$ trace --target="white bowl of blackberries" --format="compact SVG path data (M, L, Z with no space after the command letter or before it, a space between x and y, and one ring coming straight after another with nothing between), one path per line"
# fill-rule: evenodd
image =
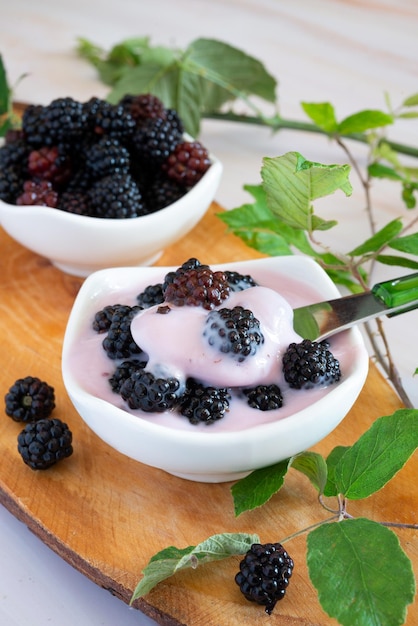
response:
M151 94L125 95L116 105L95 97L81 103L69 97L59 98L46 105L29 105L23 112L21 128L9 131L0 150L0 224L9 235L26 248L46 258L63 271L81 276L106 267L149 265L158 259L164 249L188 233L201 219L213 200L221 178L222 164L202 143L186 135L180 116Z
M178 267L109 268L95 273L86 278L75 300L66 328L62 358L63 381L69 396L80 416L96 435L117 451L137 461L185 479L201 482L223 482L238 479L257 469L276 463L308 449L329 434L349 412L362 388L368 372L368 355L359 330L355 328L338 334L323 342L306 341L293 329L293 308L337 297L339 292L326 273L310 257L284 256L209 266L201 259L187 259Z

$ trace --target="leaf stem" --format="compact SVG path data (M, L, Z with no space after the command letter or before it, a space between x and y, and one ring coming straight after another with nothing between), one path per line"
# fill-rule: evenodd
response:
M267 127L276 132L280 130L293 130L324 135L332 139L336 138L334 134L326 132L313 123L283 118L277 115L270 117L255 116L244 114L238 114L231 111L220 112L216 111L207 111L202 114L202 118L230 122L236 122ZM418 148L397 142L390 141L386 138L382 138L378 143L382 142L398 153L418 158ZM341 137L351 140L366 144L369 143L366 135L362 133L353 133L345 135L341 135Z
M340 512L330 517L315 523L298 531L289 535L283 539L279 542L283 544L303 534L305 534L322 525L326 523L329 523L339 519Z

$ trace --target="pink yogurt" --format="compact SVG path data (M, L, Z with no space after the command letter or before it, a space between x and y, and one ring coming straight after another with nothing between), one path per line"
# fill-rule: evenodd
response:
M281 357L290 343L301 341L292 326L292 308L322 299L314 290L285 276L280 277L280 294L276 291L278 283L277 273L270 275L264 270L262 276L252 275L261 286L232 293L219 308L239 305L251 310L259 321L265 340L256 355L248 357L241 362L219 352L204 339L202 331L208 311L200 307L177 307L170 305L171 310L167 315L156 313L156 307L140 311L131 323L131 331L136 343L150 356L146 369L161 377L176 376L183 385L187 377L193 377L208 385L231 388L230 409L221 420L209 425L204 424L192 425L187 418L175 411L160 413L146 413L139 410L131 410L119 395L112 391L108 380L118 363L107 357L102 344L105 335L96 333L92 328L94 313L109 304L137 304L136 297L149 283L137 284L128 289L115 289L110 293L94 301L91 318L86 320L85 325L69 350L69 362L74 376L86 391L138 417L166 427L210 434L247 429L258 425L286 418L316 402L338 384L306 390L295 390L288 387L281 372ZM249 407L239 387L250 387L274 382L279 385L283 396L283 407L272 411L262 411ZM349 370L352 357L346 347L345 333L340 333L330 339L330 349L340 362L342 377Z

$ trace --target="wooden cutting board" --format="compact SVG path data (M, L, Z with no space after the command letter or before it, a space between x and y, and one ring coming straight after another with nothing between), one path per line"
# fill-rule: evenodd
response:
M62 273L45 260L17 244L0 229L0 323L1 343L0 387L3 395L16 379L28 375L38 376L56 387L57 406L54 415L68 423L74 435L74 455L46 471L35 472L23 464L16 448L16 438L22 427L3 414L0 424L0 501L53 550L89 578L127 603L150 557L161 549L173 545L184 547L197 544L213 534L223 532L247 532L259 534L262 541L277 541L326 517L327 513L317 504L315 491L301 474L291 470L281 491L264 507L234 518L230 484L204 484L189 482L127 459L103 443L86 427L68 399L62 382L60 364L62 341L68 315L82 280ZM306 536L301 536L286 545L296 564L293 578L285 599L277 605L271 617L267 618L262 608L245 600L234 582L239 559L234 558L181 573L162 583L134 606L163 625L213 626L272 625L322 626L337 623L324 615L309 580L306 565ZM179 265L193 255L206 263L230 262L262 256L247 248L237 237L225 234L225 226L215 215L221 208L215 204L194 231L162 255L158 265ZM367 382L356 404L343 423L315 449L325 455L336 445L352 443L369 427L375 418L391 413L402 405L372 363ZM377 520L399 522L415 522L418 508L418 455L415 455L389 485L367 500L350 504L349 513ZM411 530L398 530L401 544L412 560L418 577L418 533ZM418 624L418 606L416 602L409 610L407 625Z

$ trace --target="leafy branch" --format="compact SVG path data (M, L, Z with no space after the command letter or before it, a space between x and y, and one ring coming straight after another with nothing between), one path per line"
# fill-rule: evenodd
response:
M401 163L400 156L418 158L418 146L410 146L388 140L385 130L399 120L418 118L418 93L407 98L395 108L386 95L387 111L365 109L339 120L332 104L328 102L315 103L301 102L301 108L310 121L288 120L279 115L276 93L277 81L257 59L221 41L199 38L183 50L151 45L148 36L124 40L107 51L82 38L78 40L78 53L95 66L103 82L112 87L107 99L116 103L126 93L152 93L162 99L165 105L176 108L188 132L195 137L199 135L202 119L207 118L265 126L275 132L285 129L322 134L335 141L342 150L350 166L310 164L302 157L290 158L295 152L270 161L264 158L262 171L263 181L259 188L244 186L256 201L219 215L231 231L256 250L272 256L297 252L314 257L336 283L352 291L362 291L370 289L375 263L418 270L418 236L415 232L418 217L400 216L376 232L376 217L371 195L371 180L386 179L401 185L401 202L407 212L415 208L418 191L418 168ZM312 210L311 201L337 190L339 178L348 176L351 167L363 187L370 236L353 250L344 253L329 249L318 240L314 231L326 230L337 225L335 220L321 220ZM391 382L405 406L412 407L389 349L382 322L379 318L374 324L365 324L376 361ZM364 143L369 148L365 172L361 169L350 147L352 141ZM311 177L319 173L330 185L315 196L311 194ZM273 114L267 116L256 103L261 100L274 108ZM236 113L232 106L238 101L247 109L247 113ZM343 192L350 196L351 186L347 178Z
M256 470L232 486L231 490L236 517L263 505L283 488L287 473L292 469L302 473L317 491L319 504L332 515L281 539L280 543L290 543L303 534L307 535L307 562L309 575L324 611L344 626L379 624L399 626L405 621L407 607L413 600L415 592L415 580L410 560L401 547L397 536L390 527L418 530L418 523L377 522L363 517L353 518L348 511L348 501L368 498L385 486L405 464L418 447L418 410L401 409L390 415L379 418L352 446L338 446L332 450L326 459L318 453L307 451L269 467ZM187 567L194 569L203 563L246 553L251 544L261 540L255 535L225 533L210 537L199 545L180 549L173 547L164 549L151 558L132 596L131 602L147 594L158 583ZM338 506L331 508L324 500L334 498Z

